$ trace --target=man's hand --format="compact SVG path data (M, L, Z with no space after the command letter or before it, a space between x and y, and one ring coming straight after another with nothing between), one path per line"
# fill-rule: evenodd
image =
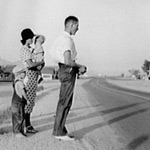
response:
M85 66L81 66L79 69L79 73L80 75L84 74L87 70L87 67Z

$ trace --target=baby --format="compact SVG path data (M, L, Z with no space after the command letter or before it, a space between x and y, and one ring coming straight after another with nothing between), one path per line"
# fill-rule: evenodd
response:
M34 45L35 43L35 47L33 51L33 52L35 59L36 62L44 61L44 50L42 45L45 41L45 37L42 35L37 35L35 38ZM38 67L39 71L38 74L39 72L39 76L38 83L39 83L43 80L41 70L41 66Z

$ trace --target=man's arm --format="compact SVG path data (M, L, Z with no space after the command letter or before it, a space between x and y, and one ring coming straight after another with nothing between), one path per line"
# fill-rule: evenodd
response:
M79 64L73 61L72 61L71 57L71 53L69 49L68 51L65 51L64 55L64 59L65 63L64 61L65 64L70 66L73 67L77 67L79 70L79 74L84 74L85 73L87 68L86 67L86 66Z
M68 51L65 51L64 56L64 61L66 62L63 62L67 65L72 66L70 67L75 67L79 68L83 66L83 65L77 63L71 60L71 54L70 50L66 50Z

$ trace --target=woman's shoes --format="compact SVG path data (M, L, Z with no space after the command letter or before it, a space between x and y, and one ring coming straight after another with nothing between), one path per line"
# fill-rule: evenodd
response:
M34 134L38 132L39 131L35 129L31 126L30 126L26 128L26 133L33 133Z

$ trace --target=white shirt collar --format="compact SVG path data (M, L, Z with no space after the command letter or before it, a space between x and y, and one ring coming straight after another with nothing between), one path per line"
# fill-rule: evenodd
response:
M68 33L69 32L64 31L63 32L64 34L70 37L72 36Z

